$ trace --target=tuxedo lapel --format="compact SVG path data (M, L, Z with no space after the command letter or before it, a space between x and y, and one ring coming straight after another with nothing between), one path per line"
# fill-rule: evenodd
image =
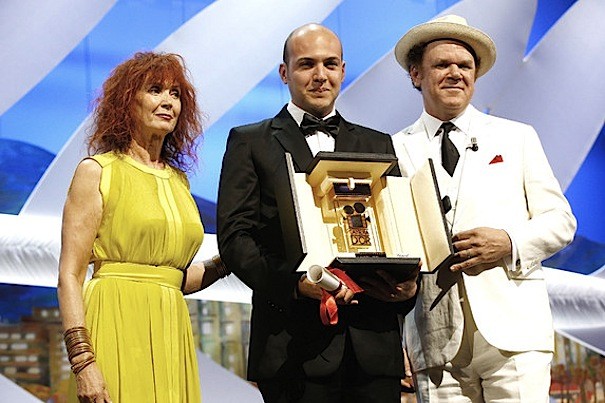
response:
M272 134L282 146L286 152L290 153L296 166L296 170L303 173L314 157L311 152L304 136L300 129L285 107L284 107L273 120L271 126Z
M338 134L335 141L335 151L342 152L351 152L358 151L359 148L357 136L355 132L356 130L355 126L346 121L341 117Z

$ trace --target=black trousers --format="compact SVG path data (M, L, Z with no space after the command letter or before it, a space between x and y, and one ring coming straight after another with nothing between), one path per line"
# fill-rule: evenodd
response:
M401 381L398 377L374 376L369 375L362 370L358 363L347 335L343 360L338 370L329 376L312 378L294 379L286 379L282 378L258 381L257 384L262 395L265 403L400 403Z

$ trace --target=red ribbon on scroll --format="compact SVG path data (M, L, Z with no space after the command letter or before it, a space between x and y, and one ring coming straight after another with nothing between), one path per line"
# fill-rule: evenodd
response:
M338 306L334 297L342 287L340 287L331 293L325 290L322 290L322 299L320 305L320 315L322 323L326 326L335 325L338 323ZM332 273L341 280L342 283L354 293L356 294L365 291L357 284L342 270L333 268L326 268Z

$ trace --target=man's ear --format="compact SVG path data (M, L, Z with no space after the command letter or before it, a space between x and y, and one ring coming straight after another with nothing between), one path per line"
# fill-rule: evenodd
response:
M279 74L281 79L284 84L287 84L288 82L287 71L287 67L285 63L281 63L279 66Z
M417 66L410 66L409 70L409 74L412 81L413 86L416 88L420 88L420 82L422 78L421 75L420 71Z

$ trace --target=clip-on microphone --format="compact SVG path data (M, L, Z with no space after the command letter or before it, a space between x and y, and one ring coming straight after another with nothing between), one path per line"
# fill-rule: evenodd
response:
M466 147L468 148L466 149L470 149L474 152L478 151L479 148L478 145L476 137L471 137L471 145Z

